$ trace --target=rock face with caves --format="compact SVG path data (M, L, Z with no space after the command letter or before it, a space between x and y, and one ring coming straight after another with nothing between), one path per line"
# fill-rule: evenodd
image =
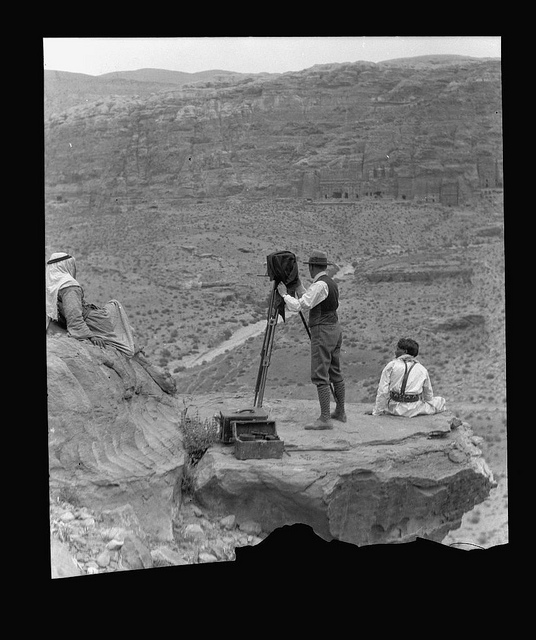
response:
M439 56L378 63L360 62L319 65L297 72L273 75L229 76L209 81L177 86L147 82L147 94L141 81L134 86L124 79L94 78L45 71L46 120L45 131L47 193L52 197L78 196L81 206L98 211L124 206L141 197L167 199L227 197L232 195L355 199L374 195L455 204L469 200L483 188L502 187L501 68L499 59L478 59L459 56Z

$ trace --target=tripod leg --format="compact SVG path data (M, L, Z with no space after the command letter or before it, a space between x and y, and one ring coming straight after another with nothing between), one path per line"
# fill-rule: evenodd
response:
M267 324L264 339L255 392L254 406L261 407L263 399L265 386L267 377L267 372L270 362L271 354L273 345L275 329L277 322L277 310L275 305L276 293L275 284L270 300L267 318Z

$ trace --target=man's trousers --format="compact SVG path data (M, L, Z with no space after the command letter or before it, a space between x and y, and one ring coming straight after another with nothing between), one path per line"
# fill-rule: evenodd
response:
M342 330L339 323L332 324L322 324L316 325L310 328L311 336L311 382L317 386L328 385L331 383L335 384L343 380L340 368L340 353L342 341Z

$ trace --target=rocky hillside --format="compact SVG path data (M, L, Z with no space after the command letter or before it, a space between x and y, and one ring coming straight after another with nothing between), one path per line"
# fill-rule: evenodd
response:
M140 69L135 71L128 71L112 72L96 76L85 74L51 70L44 70L44 110L46 118L56 113L77 105L93 102L111 96L142 96L163 91L169 91L186 84L217 81L223 78L239 78L242 74L220 70L215 70L191 73L158 69Z
M454 179L463 198L470 199L501 156L501 73L500 60L453 57L372 63L364 62L318 65L304 71L264 76L220 76L209 81L179 86L123 77L76 77L77 90L53 73L44 79L48 105L45 135L46 181L49 195L79 194L86 210L107 211L117 204L151 194L162 201L177 198L202 198L242 194L252 196L314 196L319 191L314 181L334 171L347 171L362 178Z

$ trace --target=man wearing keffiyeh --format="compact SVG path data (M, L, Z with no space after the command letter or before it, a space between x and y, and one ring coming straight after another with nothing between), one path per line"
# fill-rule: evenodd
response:
M83 288L76 279L76 263L74 258L65 252L53 253L46 266L46 304L47 326L50 320L54 320L67 329L70 336L79 340L89 340L94 344L101 347L109 344L131 357L135 354L135 340L125 311L120 303L116 300L111 300L102 307L85 302Z
M89 340L93 344L102 348L113 347L129 358L133 358L144 368L164 392L172 394L176 392L176 384L173 378L150 363L136 341L126 313L122 305L116 300L111 300L101 307L85 301L83 288L76 278L76 263L74 257L64 252L52 253L47 263L45 276L46 324L47 331L51 322L55 322L67 330L69 336L78 340Z

